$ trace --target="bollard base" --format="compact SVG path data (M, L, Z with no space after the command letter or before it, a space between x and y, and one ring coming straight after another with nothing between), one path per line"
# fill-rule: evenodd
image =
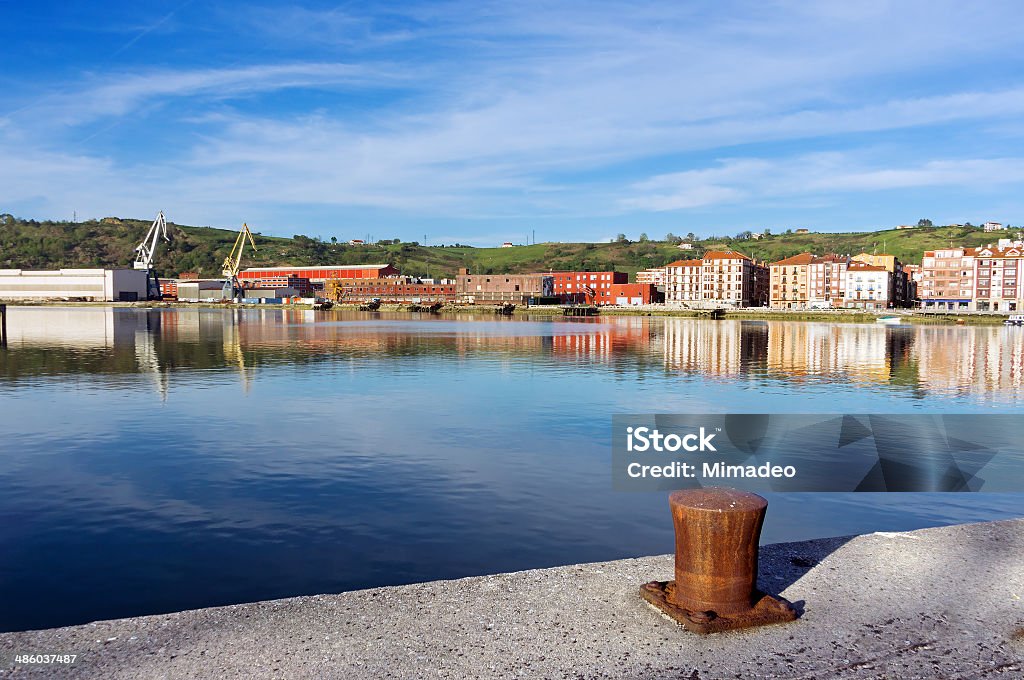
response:
M669 597L675 586L675 581L662 582L653 581L641 586L640 594L643 599L690 631L700 634L707 634L793 621L797 618L797 613L786 600L761 593L756 594L756 603L746 612L721 617L712 611L691 611L677 606L671 603Z

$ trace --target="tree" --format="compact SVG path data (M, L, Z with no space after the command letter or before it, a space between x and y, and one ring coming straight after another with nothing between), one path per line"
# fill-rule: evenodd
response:
M748 230L744 230L737 234L736 239L741 240L746 240L752 238L752 232Z
M770 229L766 229L768 228L764 229L763 234L765 236L770 236L771 234L771 233Z
M686 241L691 242L698 240L696 236L693 232L689 232L686 236Z
M338 241L337 237L336 236L332 236L331 239L331 243L336 245Z
M674 233L670 232L664 238L665 242L670 243L676 244L682 241L681 237L677 236Z
M618 243L627 243L628 241L624 233L620 233L616 235L615 241Z
M644 243L648 242L649 240L649 236L645 233L641 233L639 237L639 242Z
M933 225L932 221L929 219L920 219L917 224L917 226L922 227L932 227Z

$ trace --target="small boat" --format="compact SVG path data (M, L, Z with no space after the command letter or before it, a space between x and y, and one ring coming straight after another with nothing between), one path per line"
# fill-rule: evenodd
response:
M876 323L884 324L889 325L897 325L902 323L902 318L898 316L890 315L886 315L888 316L883 316L876 319Z
M499 315L511 316L513 314L516 307L514 304L508 303L504 303L506 304L499 305L495 307L495 313Z
M1011 326L1020 326L1024 325L1024 315L1020 314L1010 315L1004 322L1004 325Z

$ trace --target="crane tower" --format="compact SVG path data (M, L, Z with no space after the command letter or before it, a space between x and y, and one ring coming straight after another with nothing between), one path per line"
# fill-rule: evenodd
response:
M240 269L242 256L245 248L246 239L250 244L253 251L257 251L253 236L246 223L244 223L229 254L225 259L221 269L225 279L223 290L223 299L234 300L240 288L237 276Z
M161 295L159 281L154 266L154 260L160 237L165 241L170 242L164 213L160 210L142 242L135 249L135 258L133 266L135 270L143 270L147 272L147 299L159 299Z

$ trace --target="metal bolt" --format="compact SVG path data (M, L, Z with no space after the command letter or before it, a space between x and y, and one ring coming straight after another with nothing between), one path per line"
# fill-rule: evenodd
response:
M671 582L651 582L641 587L641 597L689 629L702 634L793 620L797 615L788 602L761 593L756 587L758 568L758 543L768 502L758 495L729 488L709 488L678 491L671 494L669 500L676 536L675 580Z

